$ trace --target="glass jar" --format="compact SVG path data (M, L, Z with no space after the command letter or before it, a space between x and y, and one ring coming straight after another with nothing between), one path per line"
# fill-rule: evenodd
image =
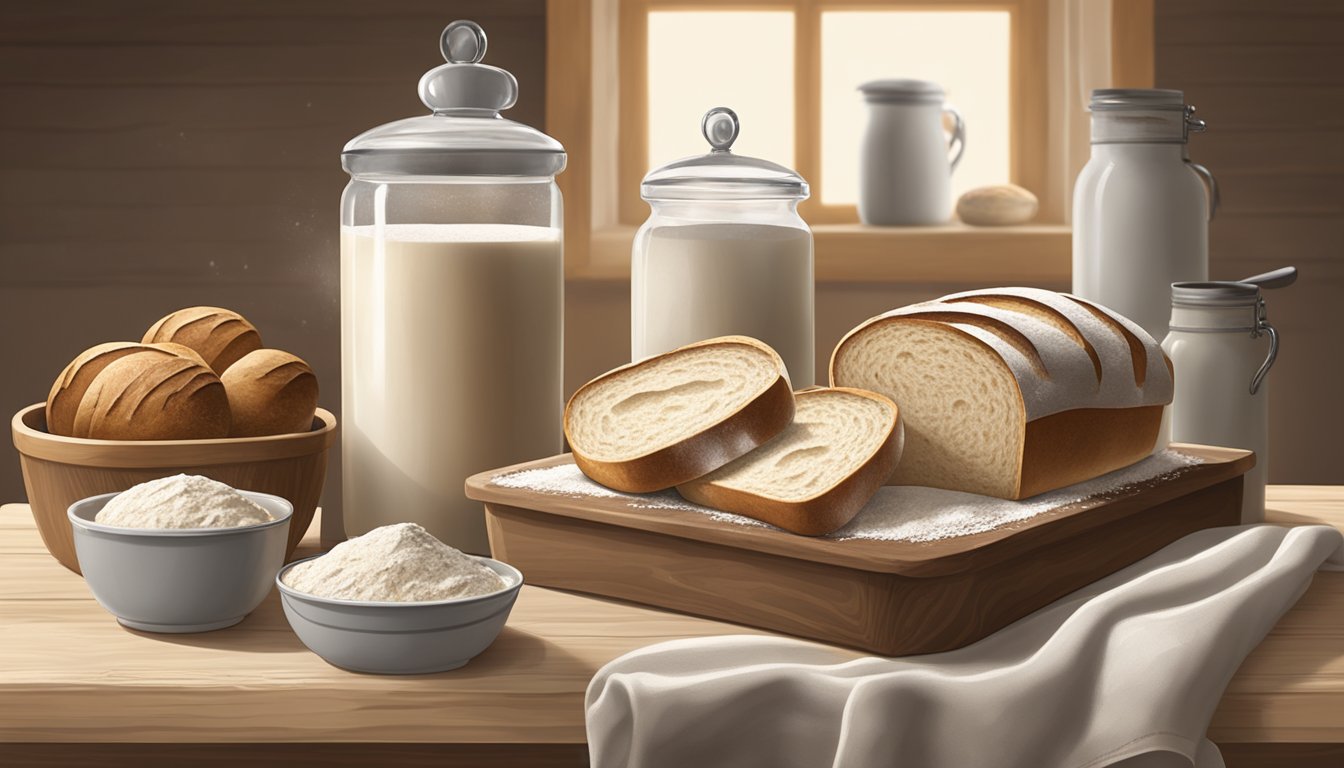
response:
M808 197L808 184L792 170L768 161L734 154L730 150L740 128L734 111L721 107L710 110L702 119L702 132L713 150L709 154L681 159L648 173L641 186L641 194L651 207L651 215L634 236L631 267L632 359L637 361L703 339L727 335L746 335L767 343L782 356L795 389L812 385L815 379L813 242L810 229L798 214L797 204Z
M517 82L509 72L480 63L487 47L484 31L471 21L455 21L444 30L439 44L447 62L422 76L419 95L432 114L391 122L352 139L342 151L342 165L352 178L343 193L341 218L342 448L343 522L349 537L386 524L415 521L446 543L471 553L489 553L482 507L464 496L464 480L472 474L561 451L563 300L561 197L554 180L567 161L562 145L537 130L499 116L517 101Z
M1090 103L1092 155L1076 181L1073 206L1073 293L1113 309L1137 323L1159 340L1168 333L1170 287L1173 283L1208 280L1208 223L1217 208L1217 185L1208 170L1188 160L1188 133L1205 131L1205 122L1193 119L1194 107L1185 105L1182 91L1142 89L1102 89L1093 91Z
M1263 522L1268 465L1268 397L1266 376L1277 355L1279 339L1276 330L1268 323L1260 286L1240 282L1184 282L1171 285L1170 331L1161 345L1173 364L1175 387L1173 401L1167 413L1170 437L1174 441L1239 448L1256 452L1256 465L1244 476L1242 523Z

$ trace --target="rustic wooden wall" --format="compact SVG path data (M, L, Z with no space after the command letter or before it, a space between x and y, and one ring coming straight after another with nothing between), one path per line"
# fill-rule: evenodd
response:
M321 381L323 406L339 410L338 201L346 179L338 157L345 141L378 123L425 112L415 92L420 74L441 62L437 34L452 18L474 18L489 32L488 62L513 70L522 84L519 104L509 116L539 126L544 120L545 0L237 0L209 2L63 0L59 2L0 1L0 346L0 411L7 415L44 397L51 382L71 356L97 341L138 338L157 317L185 305L212 304L237 309L259 326L266 345L293 351L311 362ZM0 460L0 500L23 498L17 459L10 448ZM333 461L324 504L333 509L338 502L339 462Z
M1211 277L1230 280L1293 263L1302 272L1297 286L1268 294L1269 316L1284 337L1280 357L1271 376L1271 481L1285 483L1344 483L1344 465L1338 443L1344 432L1344 401L1340 394L1344 377L1344 287L1344 3L1337 0L1158 0L1156 7L1156 80L1159 87L1182 89L1211 128L1190 140L1191 158L1208 166L1221 183L1223 206L1210 229Z
M514 71L522 86L521 101L509 116L539 126L544 118L544 0L459 0L166 2L74 0L47 4L0 0L0 329L0 411L8 414L43 397L51 380L73 354L99 340L136 337L161 313L205 302L237 308L259 324L268 345L289 349L312 361L322 380L324 405L339 405L337 203L345 178L337 158L344 142L367 127L421 111L413 86L423 71L439 62L435 34L450 18L475 17L490 33L489 61ZM1344 431L1344 410L1336 393L1344 367L1334 296L1344 285L1344 141L1344 3L1304 0L1287 9L1271 0L1158 0L1157 75L1160 86L1184 88L1213 127L1192 144L1192 155L1212 168L1224 183L1224 209L1213 226L1214 276L1233 277L1295 261L1305 274L1299 286L1272 297L1271 315L1284 332L1285 350L1273 378L1273 479L1278 482L1344 482L1334 437ZM624 283L570 283L566 311L566 388L626 359L628 352L628 286ZM877 311L977 284L972 274L962 284L941 286L823 285L818 288L818 362L846 329ZM13 452L0 462L0 500L23 496ZM338 467L335 462L324 505L337 507Z

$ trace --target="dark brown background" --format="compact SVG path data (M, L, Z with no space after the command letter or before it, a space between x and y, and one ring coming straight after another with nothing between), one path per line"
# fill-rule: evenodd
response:
M52 380L72 355L100 340L135 339L159 316L178 307L208 303L237 309L258 324L266 343L306 357L321 378L324 406L339 409L338 199L346 178L338 163L346 140L376 124L423 112L414 91L419 75L440 61L436 34L453 17L475 18L490 34L489 62L515 72L523 89L512 119L544 126L545 4L543 0L202 2L0 2L0 384L0 413L43 399ZM1271 316L1283 332L1285 347L1272 379L1273 482L1344 483L1336 440L1344 428L1338 393L1344 373L1340 296L1344 273L1344 4L1331 1L1157 0L1157 82L1162 87L1183 88L1212 128L1192 141L1191 154L1222 180L1224 208L1212 227L1213 277L1226 279L1293 262L1304 271L1300 285L1270 297ZM572 281L566 291L567 388L627 358L628 284ZM957 284L909 286L830 284L818 285L818 359L823 361L840 335L860 320L894 306L979 284L971 274ZM0 460L0 501L24 496L13 450ZM324 506L338 509L339 465L333 462Z

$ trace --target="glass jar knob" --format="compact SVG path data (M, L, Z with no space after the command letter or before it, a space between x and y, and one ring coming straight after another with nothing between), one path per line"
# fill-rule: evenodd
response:
M738 136L740 126L738 117L732 109L725 107L716 107L706 112L702 120L702 134L715 152L728 152Z
M487 47L487 37L482 27L471 20L457 20L446 26L441 35L440 49L445 61L452 63L478 63L483 60Z
M423 103L438 115L489 116L511 107L516 103L518 92L517 81L510 72L481 63L486 53L487 37L481 26L471 20L456 20L445 27L440 38L440 50L446 62L424 74L419 84L419 92Z

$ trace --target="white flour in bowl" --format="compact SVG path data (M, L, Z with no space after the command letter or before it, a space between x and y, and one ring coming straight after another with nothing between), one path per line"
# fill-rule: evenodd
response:
M401 523L381 527L337 545L328 554L292 567L283 577L284 584L299 592L334 599L387 602L433 601L476 596L498 591L506 586L502 577L470 556L438 540L417 523Z
M1202 462L1201 458L1166 449L1131 466L1085 482L1019 501L918 486L883 486L850 523L826 538L926 542L982 533L1033 518L1038 515L1089 498L1108 495L1135 486L1144 485ZM758 520L690 503L672 491L644 495L619 493L588 479L573 463L523 471L492 477L492 485L574 497L624 498L632 507L647 509L677 509L703 513L719 521L748 526L774 528Z
M136 485L110 500L95 516L95 522L113 526L143 529L231 528L264 523L273 519L270 513L226 484L202 476L179 474Z

